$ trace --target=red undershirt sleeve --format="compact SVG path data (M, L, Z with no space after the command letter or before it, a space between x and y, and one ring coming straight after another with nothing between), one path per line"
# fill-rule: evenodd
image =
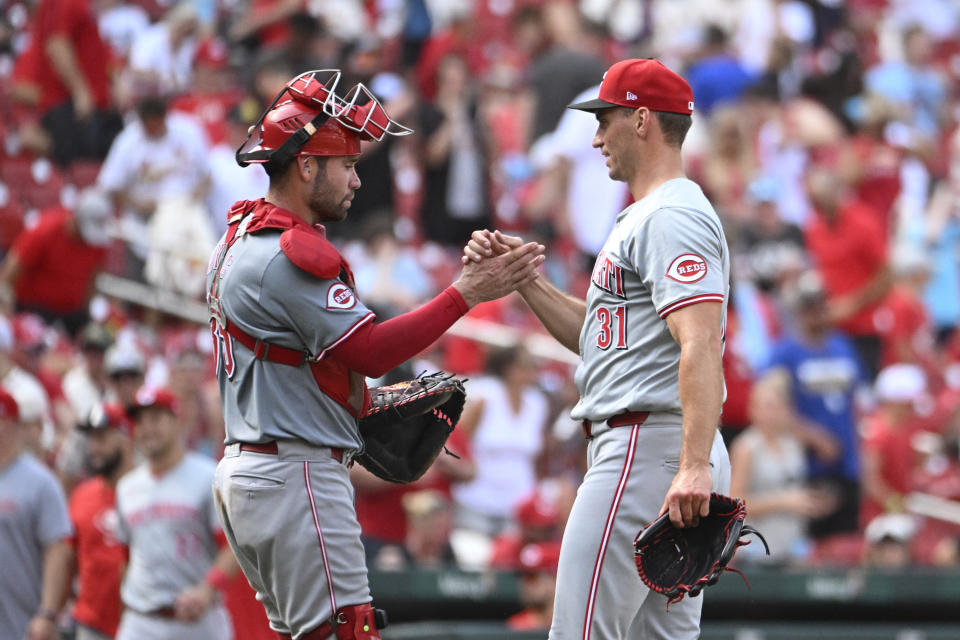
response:
M369 323L362 326L348 338L331 350L330 354L350 369L369 377L379 377L420 352L437 340L446 330L468 311L468 307L461 294L451 285L433 299L419 308L381 323Z

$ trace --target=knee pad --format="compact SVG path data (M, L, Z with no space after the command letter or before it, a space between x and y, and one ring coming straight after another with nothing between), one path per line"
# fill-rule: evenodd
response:
M370 602L358 605L353 605L340 608L334 616L335 626L335 639L340 640L379 640L381 637L378 630L387 626L386 614L383 610L375 609Z

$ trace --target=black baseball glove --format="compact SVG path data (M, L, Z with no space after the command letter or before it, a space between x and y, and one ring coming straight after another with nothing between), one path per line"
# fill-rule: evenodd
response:
M750 543L739 538L754 533L762 542L769 556L769 547L760 532L745 523L746 509L743 500L714 493L710 496L710 515L701 518L696 527L677 528L671 524L668 513L663 514L639 533L634 542L635 560L640 577L650 589L669 598L668 605L682 600L685 595L697 596L705 586L714 585L725 570L738 571L727 567L738 547Z
M422 374L413 380L371 389L371 407L359 421L359 432L364 441L364 451L355 459L376 476L388 481L402 484L415 481L423 475L439 454L460 418L466 396L462 380L442 371L428 375Z

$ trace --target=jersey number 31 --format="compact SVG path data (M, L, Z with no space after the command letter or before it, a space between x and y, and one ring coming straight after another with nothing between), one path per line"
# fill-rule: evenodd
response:
M617 349L627 349L626 337L627 329L626 323L627 319L627 308L621 305L612 309L607 307L598 307L596 314L596 318L600 325L597 337L597 346L605 351L613 345Z

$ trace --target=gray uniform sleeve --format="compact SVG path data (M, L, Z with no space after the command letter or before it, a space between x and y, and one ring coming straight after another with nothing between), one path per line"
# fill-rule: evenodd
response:
M45 476L37 494L39 501L36 514L36 530L39 541L44 546L69 537L74 533L63 490L54 478Z
M715 222L702 212L690 209L664 208L651 213L641 224L631 257L645 285L649 290L658 315L664 319L673 311L695 303L709 301L723 302L727 291L723 266L723 259L726 248Z
M339 343L365 322L374 318L373 313L358 300L354 291L341 280L324 280L310 274L293 265L282 253L278 253L264 271L263 282L260 288L260 304L276 318L282 326L295 332L310 353L320 354Z

